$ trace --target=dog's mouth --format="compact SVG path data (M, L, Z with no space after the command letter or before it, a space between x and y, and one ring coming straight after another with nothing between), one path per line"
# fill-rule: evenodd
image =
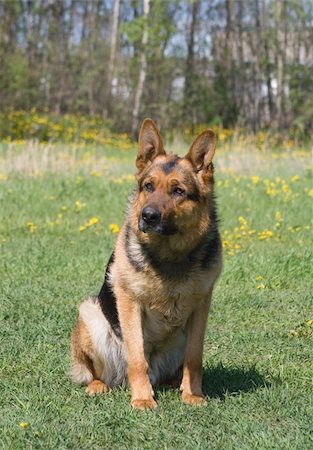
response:
M167 224L160 222L156 224L147 223L142 217L140 217L138 222L138 226L139 230L145 233L146 233L150 232L169 236L178 233L178 229L176 226Z

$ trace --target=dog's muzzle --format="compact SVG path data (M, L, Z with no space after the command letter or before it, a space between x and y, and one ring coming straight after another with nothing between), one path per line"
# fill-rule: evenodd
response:
M140 216L138 224L140 231L146 232L150 231L161 234L167 235L171 235L177 233L177 227L169 226L164 223L162 223L162 219L161 212L157 209L152 206L147 206L143 208Z
M160 226L161 220L161 214L159 210L150 206L147 206L142 210L139 222L139 229L142 231L157 231L158 227Z

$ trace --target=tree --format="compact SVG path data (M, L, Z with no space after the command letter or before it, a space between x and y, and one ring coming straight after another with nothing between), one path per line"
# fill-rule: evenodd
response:
M150 0L143 0L143 20L144 18L143 27L141 55L141 60L140 69L137 87L135 95L134 106L132 117L132 126L131 128L132 134L135 138L137 136L137 132L139 119L139 115L143 91L146 78L147 68L147 59L148 33L148 20L150 9Z
M112 83L114 71L114 66L116 59L116 49L118 34L118 25L120 6L120 0L114 0L114 9L112 19L111 44L110 42L110 57L108 69L107 82L107 87L106 104L104 110L104 116L106 117L111 115L112 111L111 112L112 92Z

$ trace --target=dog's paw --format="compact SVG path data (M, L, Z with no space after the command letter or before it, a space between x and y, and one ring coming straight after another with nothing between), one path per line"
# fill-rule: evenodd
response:
M194 406L205 406L207 403L203 395L195 395L188 393L184 393L183 391L182 396L182 401L186 404Z
M155 409L157 406L157 402L152 398L150 399L136 399L132 400L131 404L132 408L142 410L148 410Z
M109 392L107 391L109 390L107 385L100 380L94 380L87 386L85 391L87 395L92 396L96 394L101 394Z

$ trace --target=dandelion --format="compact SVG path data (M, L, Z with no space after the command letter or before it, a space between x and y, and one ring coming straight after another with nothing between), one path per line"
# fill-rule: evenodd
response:
M289 191L289 187L285 182L282 186L282 189L281 187L282 192L287 193Z
M256 277L256 281L260 281L264 279L265 278L261 275L259 275Z
M65 205L62 205L60 209L61 211L66 212L68 209L69 208Z
M265 285L262 283L261 283L255 287L257 288L255 289L260 289L258 290L263 289L265 288Z
M245 226L247 225L247 221L244 217L240 216L238 219L238 220L240 224L240 225Z
M278 211L276 211L275 216L275 220L278 222L282 221L282 216L280 212Z
M96 217L92 217L86 224L87 227L89 227L98 223L99 221L100 220Z
M37 229L37 226L32 222L27 222L27 226L29 231L31 232L29 233L35 233Z
M295 175L291 177L291 181L294 182L298 182L300 179L301 178L297 175Z
M293 232L291 233L296 233L300 231L301 231L301 226L297 225L296 226L288 227L288 231Z
M308 196L313 197L313 188L308 191Z
M258 233L258 239L261 240L265 240L273 237L273 232L271 230L265 229L265 230Z
M95 170L94 170L90 172L90 175L96 177L100 177L101 175L101 173Z
M109 228L111 232L116 234L119 233L120 229L118 225L114 223L113 223L109 225Z
M94 226L92 225L96 225L99 221L100 220L96 217L93 217L91 218L83 225L79 227L79 231L84 231L88 228Z
M27 422L22 422L18 425L22 428L25 429L29 427L29 423Z
M278 229L281 227L281 222L283 221L281 213L278 211L276 211L275 216L276 223L275 224L275 228Z
M86 204L81 202L78 200L76 201L75 202L75 212L80 212L86 205Z
M254 186L258 185L260 180L258 176L254 175L250 177L252 178L251 179Z

